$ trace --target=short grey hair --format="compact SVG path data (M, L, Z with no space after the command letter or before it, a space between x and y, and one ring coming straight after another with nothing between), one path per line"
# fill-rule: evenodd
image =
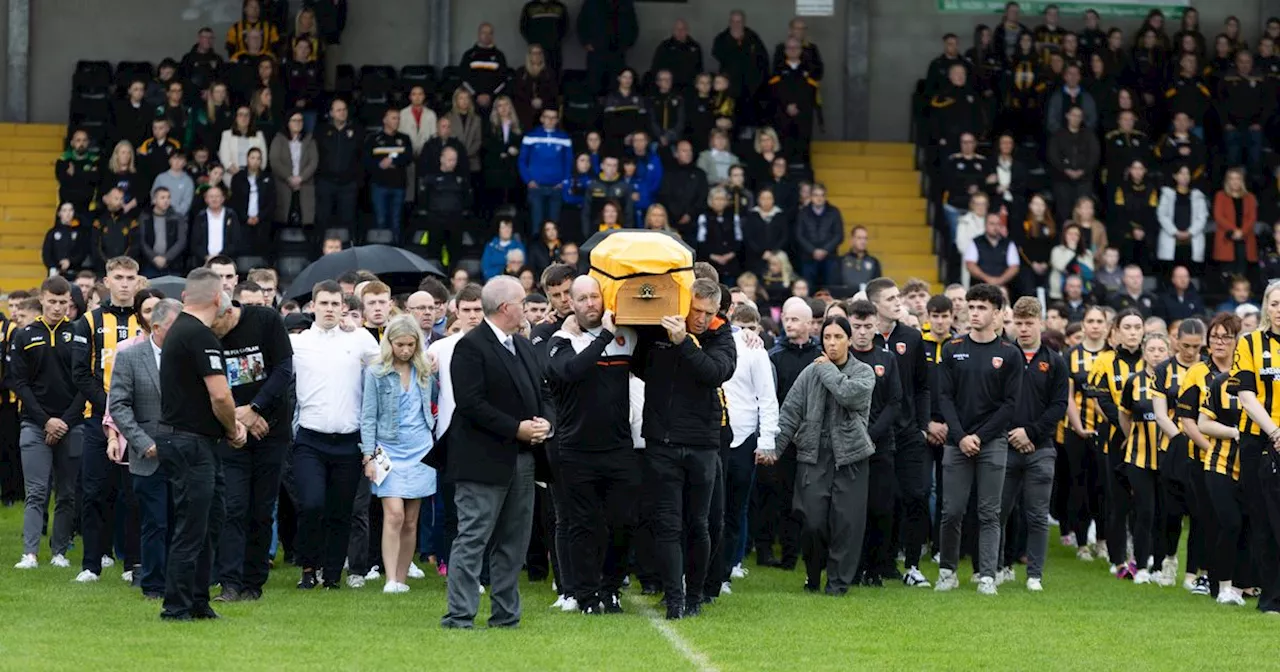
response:
M233 306L233 298L231 294L225 291L221 293L221 301L217 315L220 317L230 311Z
M692 294L695 299L710 299L718 305L721 299L721 289L719 284L709 279L696 279L692 285Z
M153 308L151 319L151 323L152 331L158 325L169 325L183 309L183 304L176 299L167 298L159 301Z
M722 197L728 200L729 196L728 190L721 186L715 186L710 189L708 193L707 202L709 208L712 204L714 199L718 196Z
M199 268L191 271L187 276L183 296L185 303L195 306L203 306L213 304L222 291L221 280L218 275L208 268Z
M520 283L516 278L509 276L499 276L489 279L482 288L481 299L483 313L487 316L497 313L503 304L520 301L525 293Z

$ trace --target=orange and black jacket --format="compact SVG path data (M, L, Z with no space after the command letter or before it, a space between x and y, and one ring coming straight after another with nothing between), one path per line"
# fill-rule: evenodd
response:
M103 270L108 259L119 256L138 257L140 246L139 222L136 208L128 214L122 210L113 213L108 208L101 208L97 212L90 238L90 253L96 268Z
M9 347L6 377L7 384L16 394L22 405L22 418L42 429L50 418L56 417L73 427L82 419L86 400L74 383L72 375L74 327L67 318L50 325L41 315L25 328L14 332Z
M690 334L678 345L672 343L663 329L650 327L638 329L638 345L632 359L632 372L646 383L646 402L644 407L642 434L649 446L660 444L706 450L718 450L723 409L719 389L733 374L736 368L736 346L730 324L723 316L716 316L705 332L696 336Z
M274 50L279 40L279 34L277 28L267 20L260 20L255 24L242 19L231 26L228 30L225 44L227 53L232 55L247 50L247 34L254 29L261 31L263 36L262 51L267 52Z

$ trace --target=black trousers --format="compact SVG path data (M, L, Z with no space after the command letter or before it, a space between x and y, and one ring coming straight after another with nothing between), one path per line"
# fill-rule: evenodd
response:
M298 564L306 570L324 569L325 583L336 584L340 578L350 536L354 497L361 474L361 457L358 448L358 434L342 435L324 435L302 428L298 431L293 456L293 470L299 510L299 527L296 541Z
M224 482L217 452L218 439L169 428L162 428L157 440L157 454L169 482L173 505L172 533L165 575L165 592L162 615L181 618L194 615L209 608L212 556L217 545L216 530L221 529L224 510L222 497Z
M1205 545L1203 520L1199 513L1199 502L1196 497L1198 491L1194 489L1190 478L1193 466L1196 476L1203 476L1202 464L1193 464L1187 453L1187 437L1180 436L1171 442L1167 451L1161 454L1160 474L1161 496L1161 516L1158 521L1159 537L1156 546L1156 557L1158 561L1166 557L1176 557L1181 536L1183 517L1189 517L1191 522L1187 543L1187 560L1184 571L1197 574L1204 563Z
M652 492L652 524L654 539L654 556L667 601L671 604L700 601L707 574L710 551L710 540L707 525L715 479L717 450L713 447L695 447L654 443L646 446L643 464L643 487Z
M627 560L634 523L635 499L640 484L639 461L631 446L620 446L606 451L561 450L559 454L560 472L565 499L561 502L570 542L569 548L575 573L573 595L581 606L586 606L596 599L607 599L608 595L619 593L626 573Z
M921 550L927 536L930 519L928 511L928 496L933 464L928 447L919 432L913 429L898 434L895 441L894 466L897 485L899 520L895 522L898 528L904 556L904 568L919 567Z
M1133 536L1134 556L1139 570L1147 567L1148 559L1154 552L1154 528L1156 516L1156 508L1159 495L1159 476L1158 471L1126 465L1126 479L1130 487L1133 516ZM1118 540L1124 537L1116 537L1116 544L1122 553L1126 550ZM1162 558L1156 556L1154 561L1158 563Z
M0 403L0 502L9 503L24 501L25 496L19 444L20 420L17 403L10 403L6 400Z
M283 552L283 557L288 561L296 561L296 539L298 527L298 515L297 498L293 476L293 452L291 448L285 452L282 464L281 486L278 496L278 505L276 519L276 528L280 545Z
M1127 542L1129 531L1129 516L1133 512L1132 499L1126 470L1127 466L1123 460L1123 435L1117 431L1116 438L1109 441L1106 453L1098 456L1105 464L1104 472L1106 520L1106 534L1110 564L1123 566L1127 561Z
M1280 611L1280 546L1276 545L1280 537L1280 462L1266 437L1248 435L1243 438L1240 449L1241 463L1241 488L1244 495L1249 533L1249 546L1253 561L1253 570L1258 586L1262 589L1257 608L1261 611Z
M1210 579L1216 589L1217 582L1242 580L1246 571L1241 566L1242 555L1239 551L1244 544L1244 496L1239 482L1226 475L1205 471L1204 479L1214 518L1211 528L1212 534L1209 540L1212 551L1208 565Z
M755 451L757 447L757 434L752 434L738 446L722 450L721 459L725 467L725 492L724 537L721 553L726 573L743 560L741 556L747 531L745 521L750 500L755 469Z
M113 463L106 454L107 444L100 416L94 416L85 421L82 431L83 443L80 480L82 492L81 529L84 545L82 568L101 575L101 557L112 554L117 502L122 500L126 507L126 557L122 559L128 569L141 564L140 534L137 528L136 500L131 489L124 487L129 477L127 466Z
M316 223L322 234L325 228L342 227L352 229L353 236L356 232L358 185L355 181L347 182L340 182L324 178L317 178L315 182L316 205L315 215Z
M252 441L242 449L233 449L223 443L220 452L226 484L225 494L226 518L220 539L216 561L217 575L224 589L261 591L268 577L269 565L268 552L272 535L272 513L279 494L286 444L283 439L269 438L263 441Z
M726 468L722 453L717 453L714 459L714 479L707 523L709 543L708 563L702 592L703 596L715 598L719 596L722 583L728 580L728 569L724 561L724 533L726 508L725 477ZM686 555L686 566L690 563L694 555L689 551Z
M894 505L894 457L891 443L887 446L878 446L868 462L869 478L865 535L859 574L881 576L888 572L896 573L894 550L891 542Z
M786 450L774 465L760 467L757 473L755 493L758 499L757 514L757 528L755 540L757 564L766 564L774 559L774 542L779 542L781 546L781 559L784 564L793 565L798 560L801 520L793 510L794 488L796 468L795 450Z

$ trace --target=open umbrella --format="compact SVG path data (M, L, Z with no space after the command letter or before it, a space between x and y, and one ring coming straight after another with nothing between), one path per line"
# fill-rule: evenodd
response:
M340 252L324 256L307 266L294 280L283 296L287 299L297 299L309 296L315 283L327 280L334 280L342 274L351 271L365 270L377 275L394 290L416 288L422 277L427 274L445 277L444 272L436 265L409 251L389 245L366 245L346 249Z
M148 287L161 292L168 298L182 300L182 294L185 288L186 280L184 277L173 275L167 275L149 280Z

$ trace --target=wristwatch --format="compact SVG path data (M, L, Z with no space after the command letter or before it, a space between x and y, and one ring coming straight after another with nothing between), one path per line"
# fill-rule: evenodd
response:
M249 405L250 408L255 414L262 415L262 409L258 404L251 402Z

